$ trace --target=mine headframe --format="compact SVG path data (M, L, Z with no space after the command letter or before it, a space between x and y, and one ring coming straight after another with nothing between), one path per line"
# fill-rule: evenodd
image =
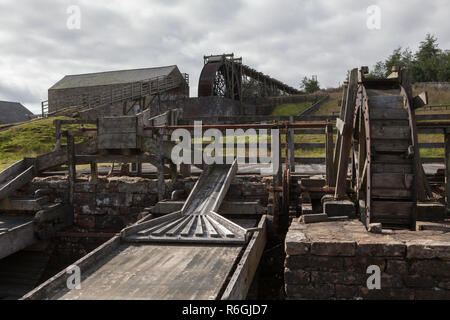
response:
M261 97L276 96L290 94L300 94L298 90L287 85L278 80L272 78L246 65L242 64L242 58L235 58L233 54L225 54L221 55L216 55L204 56L204 66L199 79L198 97L211 96L218 96L235 100L242 101L245 97L256 96Z

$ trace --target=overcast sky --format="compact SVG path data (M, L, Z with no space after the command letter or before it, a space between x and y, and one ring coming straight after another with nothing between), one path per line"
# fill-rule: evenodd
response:
M252 0L248 1L230 0L121 0L96 1L80 0L0 0L0 100L20 101L34 112L40 111L40 101L47 99L47 90L65 75L113 70L151 67L176 64L182 72L190 73L191 96L196 96L198 80L203 64L203 54L233 53L243 57L243 63L297 88L303 76L317 75L322 87L336 87L345 78L347 69L364 65L372 67L377 60L385 59L398 45L415 50L428 31L437 36L441 48L450 50L450 24L448 20L450 0L425 1L421 0L396 1L388 0L370 1L278 0L274 1ZM366 11L371 4L380 7L381 29L368 29L367 20L374 22ZM66 25L77 26L67 8L77 5L81 13L80 29L70 29Z

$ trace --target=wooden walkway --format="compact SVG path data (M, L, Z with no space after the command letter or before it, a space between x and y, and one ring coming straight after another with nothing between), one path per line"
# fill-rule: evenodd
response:
M71 275L64 270L26 295L22 299L46 299L93 300L104 299L113 300L117 299L128 300L142 299L147 300L196 300L241 299L245 298L251 283L264 247L266 242L265 216L259 221L255 219L236 219L232 221L245 228L260 227L262 231L254 232L252 238L247 245L187 244L139 244L127 243L119 237L115 237L74 264L80 268L81 276L81 288L69 290L66 284Z

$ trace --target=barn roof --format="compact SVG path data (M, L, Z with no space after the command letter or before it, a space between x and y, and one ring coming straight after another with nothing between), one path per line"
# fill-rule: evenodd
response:
M21 104L17 102L0 101L0 124L6 124L26 121L31 119L29 116L33 114L33 113Z
M124 70L104 72L75 75L67 75L50 88L50 90L57 89L61 89L87 87L105 85L119 84L140 81L154 78L162 76L167 76L174 70L178 68L175 64L171 66L128 70Z

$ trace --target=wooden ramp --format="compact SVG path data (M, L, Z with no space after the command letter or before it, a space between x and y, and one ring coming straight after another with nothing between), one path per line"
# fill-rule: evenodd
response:
M85 300L100 299L199 299L203 300L226 299L245 299L266 243L266 217L261 215L251 218L230 220L216 213L222 203L237 169L237 161L230 165L210 165L201 175L181 210L152 220L140 221L134 225L123 230L120 236L115 237L96 250L74 264L80 268L81 276L81 288L69 290L67 281L71 275L64 270L25 296L24 299L81 299Z
M245 228L258 227L261 231L254 232L249 243L245 245L181 244L135 244L126 242L119 237L115 237L74 264L80 268L81 274L81 289L67 289L67 281L71 275L64 270L26 295L21 299L78 299L83 300L112 299L181 300L245 299L266 242L266 232L265 215L260 220L254 219L239 219L233 221Z
M146 221L124 229L121 236L129 242L153 242L200 243L243 244L247 242L248 230L216 213L220 207L238 168L236 160L232 165L217 165L208 166L199 178L181 210L150 221Z
M0 215L0 259L1 259L11 254L21 250L32 244L37 240L34 235L33 216L22 216Z

